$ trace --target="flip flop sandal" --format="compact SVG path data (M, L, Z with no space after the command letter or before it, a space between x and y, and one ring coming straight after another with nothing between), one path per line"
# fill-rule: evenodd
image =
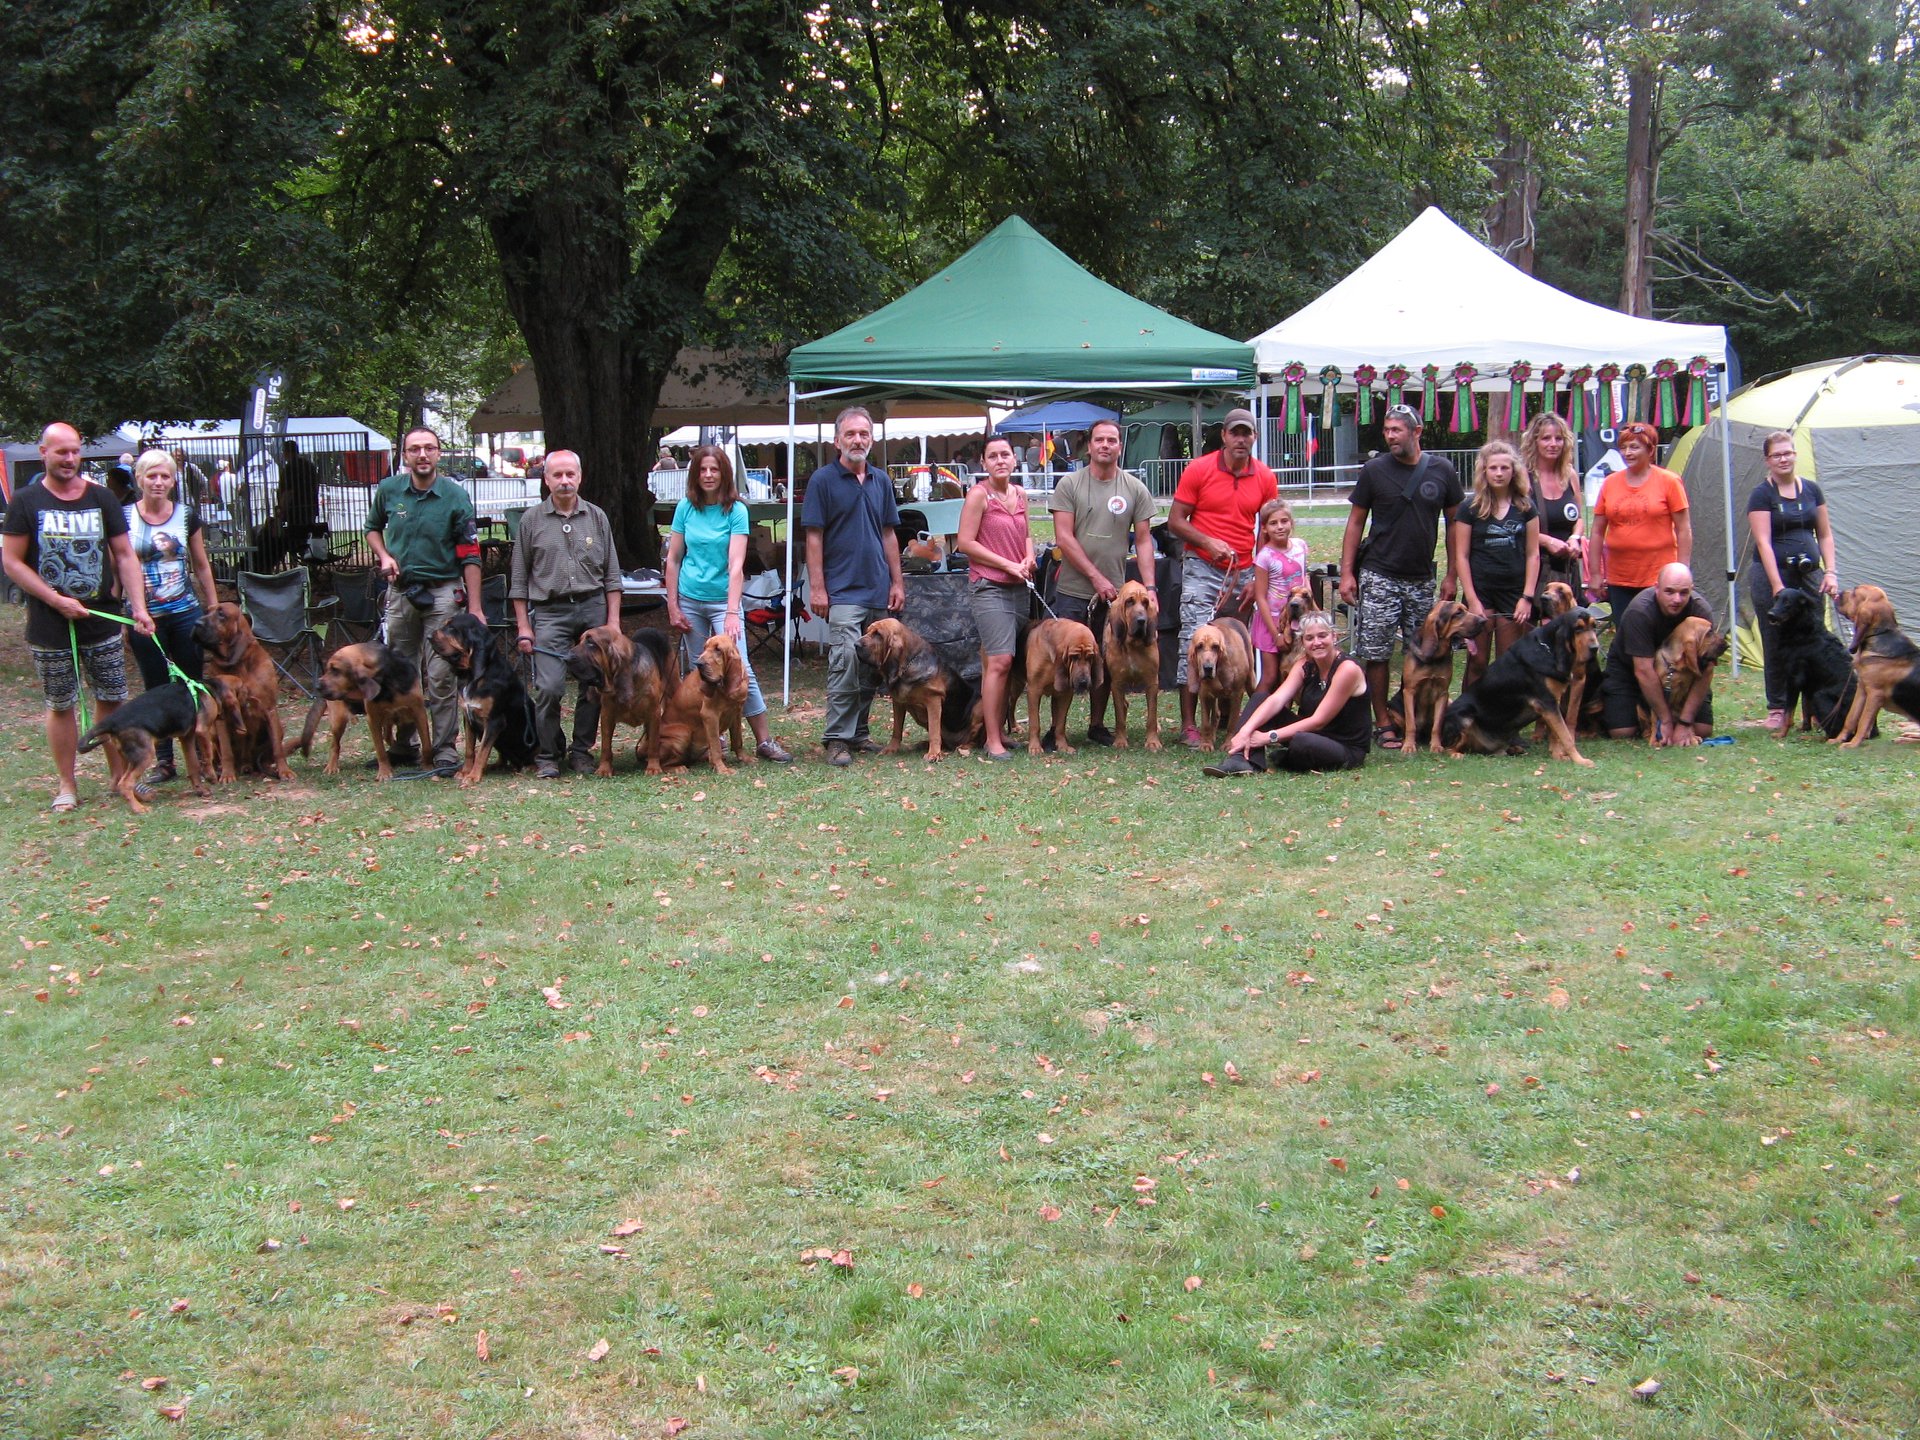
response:
M1402 747L1403 738L1398 730L1391 726L1376 726L1373 733L1374 744L1384 749L1398 749Z
M49 807L50 811L54 813L65 813L73 811L78 807L78 800L77 795L67 792L61 792L54 798Z

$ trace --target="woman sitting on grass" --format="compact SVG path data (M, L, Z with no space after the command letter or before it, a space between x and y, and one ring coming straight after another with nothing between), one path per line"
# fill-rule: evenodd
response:
M1277 764L1284 770L1299 772L1353 769L1362 767L1370 746L1372 721L1365 672L1359 663L1337 649L1332 615L1322 611L1308 611L1298 623L1306 658L1247 717L1229 743L1227 755L1203 771L1215 778L1264 772L1269 764L1266 747L1278 747ZM1283 722L1276 728L1265 728L1274 719Z

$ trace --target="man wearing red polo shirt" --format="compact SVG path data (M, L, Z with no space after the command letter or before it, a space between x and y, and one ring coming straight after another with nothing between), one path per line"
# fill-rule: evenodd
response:
M1251 565L1255 548L1255 526L1261 506L1278 496L1275 472L1253 457L1255 420L1249 409L1235 408L1224 419L1220 448L1189 463L1181 473L1168 521L1168 530L1187 546L1182 568L1178 678L1183 741L1189 748L1200 748L1201 739L1194 722L1195 696L1187 687L1187 648L1194 630L1212 619L1219 595L1230 575Z

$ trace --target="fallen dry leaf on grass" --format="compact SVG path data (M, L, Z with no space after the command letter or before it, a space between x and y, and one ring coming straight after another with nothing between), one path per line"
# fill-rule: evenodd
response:
M168 1308L170 1314L181 1315L187 1313L190 1308L190 1301L176 1297L170 1304Z
M636 1219L628 1219L618 1223L612 1228L610 1233L616 1237L626 1237L637 1233L644 1229L644 1223Z
M1334 1170L1338 1172L1345 1173L1348 1168L1347 1162L1343 1157L1329 1157L1327 1164Z
M177 1422L183 1420L186 1414L187 1407L184 1403L156 1407L159 1415L168 1420Z
M489 1334L484 1328L476 1333L476 1356L482 1363L491 1361Z
M1183 1281L1183 1288L1190 1293L1199 1290L1204 1283L1200 1276L1190 1275Z
M664 1434L670 1440L686 1429L689 1423L685 1418L676 1416L667 1418L665 1423Z
M832 1376L845 1384L851 1385L858 1380L860 1373L859 1368L852 1366L835 1367L831 1372Z
M169 1382L168 1377L160 1376L154 1376L140 1380L140 1389L149 1392L156 1392L166 1387Z
M586 1353L586 1358L589 1363L596 1363L605 1358L610 1351L610 1344L605 1338L599 1338Z
M1042 1220L1049 1223L1057 1221L1062 1217L1062 1211L1057 1207L1051 1204L1045 1204L1040 1208L1039 1213Z
M1656 1379L1649 1377L1632 1388L1632 1393L1638 1398L1645 1400L1651 1400L1662 1388L1661 1383Z

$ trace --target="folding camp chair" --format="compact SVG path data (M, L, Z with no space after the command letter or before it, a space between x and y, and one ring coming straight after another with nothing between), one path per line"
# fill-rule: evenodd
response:
M269 575L242 571L236 578L241 607L251 623L255 635L275 661L275 666L301 693L310 697L315 693L322 660L322 629L339 600L329 595L316 603L312 597L310 574L302 567Z
M334 648L344 644L368 642L376 638L383 620L386 581L377 567L336 570L332 578L338 606L330 618L329 637L334 643Z
M745 579L742 590L743 626L750 656L782 637L789 622L804 622L812 617L799 597L797 581L795 593L783 595L781 571L770 569Z
M483 578L481 593L482 609L491 632L501 651L521 672L523 680L530 684L532 675L531 656L521 654L517 647L518 630L508 597L509 577L503 573Z

